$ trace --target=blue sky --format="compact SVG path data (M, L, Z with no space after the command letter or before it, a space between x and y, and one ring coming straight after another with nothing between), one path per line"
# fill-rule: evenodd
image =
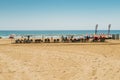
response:
M94 29L95 25L98 24L99 24L99 29L107 29L108 24L112 24L112 29L120 29L120 0L0 0L0 29L3 30L34 30L69 30L89 30Z

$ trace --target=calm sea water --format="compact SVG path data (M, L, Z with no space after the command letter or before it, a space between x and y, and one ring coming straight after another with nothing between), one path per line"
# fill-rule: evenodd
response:
M71 35L69 34L75 35L88 34L94 34L94 30L31 30L27 31L29 30L23 30L25 31L21 30L17 31L19 30L1 30L0 32L0 36L3 37L7 37L12 34L19 35ZM120 34L120 30L112 30L111 29L110 34ZM107 34L109 32L106 30L98 30L98 34L101 33Z

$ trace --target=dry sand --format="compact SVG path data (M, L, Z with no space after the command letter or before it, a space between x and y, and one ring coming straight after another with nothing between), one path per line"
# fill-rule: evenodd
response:
M120 80L120 42L119 40L115 41L112 40L106 43L63 43L54 43L46 44L48 43L36 44L9 44L12 42L9 40L5 40L1 39L0 42L0 80Z

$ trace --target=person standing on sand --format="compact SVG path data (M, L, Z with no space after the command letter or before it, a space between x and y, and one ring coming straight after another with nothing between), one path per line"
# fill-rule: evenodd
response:
M30 35L27 36L29 41L30 38Z

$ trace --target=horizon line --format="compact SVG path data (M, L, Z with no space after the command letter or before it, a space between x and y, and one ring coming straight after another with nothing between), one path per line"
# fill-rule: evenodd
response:
M34 29L36 30L31 29L33 30L29 29L23 29L25 30L21 29L17 30L18 29L2 29L4 30L0 30L1 31L15 31L13 30L18 31L61 31L61 30L66 31L71 31L71 29L59 29L59 30L57 29L52 29L44 30L46 29L40 30L41 29L38 30ZM84 30L88 30L86 29L78 29L80 30L76 29L78 30L74 29L74 31ZM101 30L109 30L107 29L98 29L98 31ZM120 30L120 29L110 29L113 30ZM94 29L87 29L90 30L96 30Z

